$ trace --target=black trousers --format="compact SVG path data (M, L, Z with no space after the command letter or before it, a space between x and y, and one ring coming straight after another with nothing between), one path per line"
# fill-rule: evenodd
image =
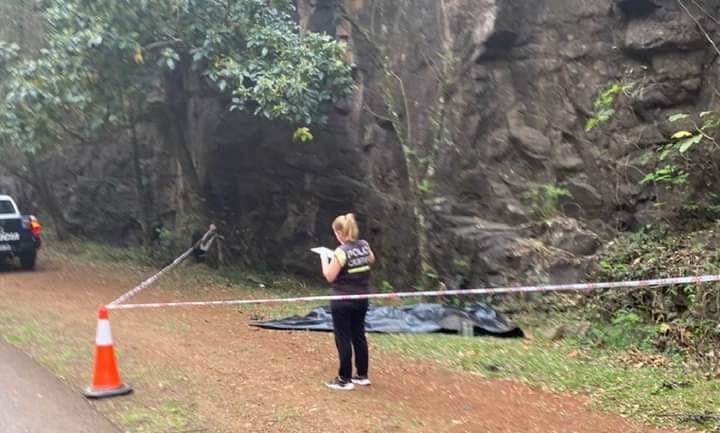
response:
M355 364L358 376L368 376L368 348L365 333L365 318L368 308L368 300L347 300L345 301L331 301L331 309L336 347L337 347L340 365L338 375L341 379L350 380L352 373L352 354L354 348L355 356Z

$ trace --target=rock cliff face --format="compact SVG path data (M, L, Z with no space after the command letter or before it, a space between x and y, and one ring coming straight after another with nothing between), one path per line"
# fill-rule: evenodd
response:
M669 129L667 114L682 110L702 110L713 103L718 66L715 51L706 39L715 36L720 1L619 0L298 0L298 18L303 28L330 33L348 42L348 61L353 63L356 86L353 98L333 108L330 125L308 143L292 143L288 127L225 111L219 98L198 92L192 97L188 117L197 136L195 154L211 214L218 220L236 260L294 271L317 272L316 258L306 252L311 245L332 243L330 223L338 213L357 212L363 233L382 259L382 271L396 286L411 283L422 273L420 255L425 240L433 271L451 284L468 286L526 281L567 281L581 279L606 232L638 228L651 219L656 191L639 187L642 170L637 161L645 150L665 142ZM77 231L115 241L137 238L140 232L138 199L128 149L113 143L67 154L46 164L56 180L54 191L71 203L66 215ZM161 138L162 125L148 118L142 138L142 163L152 187L153 213L158 222L171 227L177 207L178 179L173 147ZM633 83L632 90L621 96L612 123L589 134L583 130L597 94L612 82ZM549 210L542 191L567 191ZM421 180L407 162L418 155L425 173ZM566 217L546 219L558 209Z
M335 33L349 40L358 81L349 138L359 139L369 165L364 182L397 196L395 187L408 188L397 130L387 120L388 93L394 94L395 107L412 132L413 146L424 155L433 155L432 191L424 197L429 210L432 263L456 285L500 284L512 280L568 281L581 278L591 257L601 245L599 238L613 230L636 229L651 220L657 191L639 187L643 167L637 161L647 149L665 142L671 128L666 124L667 114L683 110L701 110L712 103L717 65L715 52L695 20L712 36L716 30L714 18L720 2L630 1L541 0L530 2L519 0L438 0L386 1L345 1L340 8L352 25L340 20ZM617 114L610 124L589 134L583 130L597 94L613 82L632 83L632 89L620 98ZM537 222L545 191L557 188L570 194L559 198L558 207L567 217ZM331 1L315 1L313 7L300 8L311 15L309 22L327 23ZM376 170L372 162L392 158L398 174L389 180L384 170ZM413 220L405 220L404 226L415 227ZM390 81L383 73L393 72Z

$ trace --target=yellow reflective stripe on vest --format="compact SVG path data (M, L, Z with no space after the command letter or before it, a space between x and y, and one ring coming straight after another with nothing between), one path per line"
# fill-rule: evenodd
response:
M362 272L366 272L370 271L370 266L361 266L363 267L353 268L352 268L347 271L349 275L350 274L353 274Z

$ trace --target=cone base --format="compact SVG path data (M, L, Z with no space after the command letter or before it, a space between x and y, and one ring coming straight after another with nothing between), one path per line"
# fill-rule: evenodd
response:
M105 398L123 395L128 394L132 392L132 388L125 384L121 384L119 388L105 389L94 389L89 386L85 388L84 392L83 392L86 397L96 399Z

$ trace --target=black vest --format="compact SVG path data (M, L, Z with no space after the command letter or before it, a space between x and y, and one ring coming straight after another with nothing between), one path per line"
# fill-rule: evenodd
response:
M339 247L346 255L346 261L333 285L333 291L340 294L364 294L369 293L370 270L371 271L369 260L370 258L370 248L368 243L364 240L359 240L351 243L344 244Z

